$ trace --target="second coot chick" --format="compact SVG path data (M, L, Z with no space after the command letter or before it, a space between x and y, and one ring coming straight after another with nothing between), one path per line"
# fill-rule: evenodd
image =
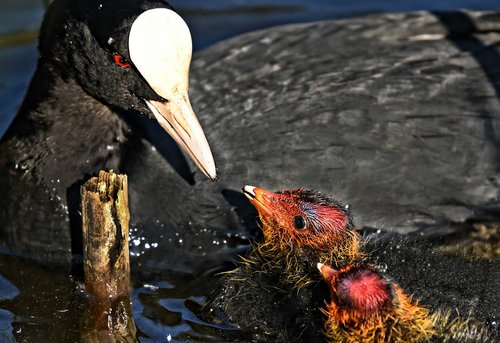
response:
M450 312L441 310L432 312L417 301L406 295L399 285L384 272L372 265L355 264L336 270L319 262L317 267L330 289L330 302L322 310L326 316L324 331L329 342L360 342L364 343L375 342L466 342L494 342L493 334L479 324L470 319L463 319L458 316L454 317Z

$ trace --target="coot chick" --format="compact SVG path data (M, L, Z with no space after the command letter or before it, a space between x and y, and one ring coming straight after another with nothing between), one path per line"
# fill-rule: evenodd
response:
M250 264L257 263L272 269L280 267L283 281L290 284L295 288L302 288L314 281L314 258L340 265L351 262L360 258L358 247L358 235L354 229L352 219L347 207L339 202L320 193L303 189L279 191L275 193L252 186L244 186L243 191L257 210L262 224L263 241L257 244L246 263Z
M469 314L491 326L498 321L498 294L495 290L500 270L498 261L467 261L436 252L433 246L421 238L393 233L365 235L360 240L347 207L333 199L312 191L302 190L271 192L246 185L244 192L258 211L264 240L257 243L239 267L225 276L220 285L210 296L202 315L210 320L225 323L235 323L245 332L249 332L252 338L257 340L302 341L318 337L318 329L321 325L317 310L322 304L328 293L318 282L315 258L339 269L354 263L364 263L384 265L390 273L398 278L404 289L422 299L433 311L442 308L457 308L461 314Z
M405 294L398 284L376 266L359 264L346 266L338 270L318 262L317 267L330 289L330 300L322 310L326 316L324 331L329 342L381 342L426 342L430 341L441 342L493 342L494 338L491 332L472 319L463 319L458 316L454 318L449 311L437 311L433 313Z
M207 320L230 325L234 323L253 340L275 342L321 340L321 315L319 311L327 292L316 270L316 259L337 266L350 263L360 258L358 250L358 235L354 230L351 217L348 208L337 201L317 192L302 189L281 191L276 193L250 186L244 186L244 193L258 211L263 235L262 241L256 243L250 252L237 269L227 273L218 288L209 296L207 305L202 311L202 316Z
M168 133L208 178L215 179L216 175L214 160L205 136L188 100L188 76L192 50L190 33L186 24L166 2L158 0L109 0L55 0L48 9L41 28L39 46L40 56L35 74L19 111L0 143L0 187L4 195L0 200L0 247L12 253L30 257L49 265L67 265L71 257L71 243L75 244L80 234L79 187L84 181L102 169L111 169L129 174L132 217L132 223L141 222L137 217L166 222L169 212L164 216L152 216L151 202L159 207L176 189L175 185L167 185L160 176L170 173L168 158L183 159L176 146L164 141ZM158 144L154 143L155 136L161 136ZM70 235L70 225L74 230Z

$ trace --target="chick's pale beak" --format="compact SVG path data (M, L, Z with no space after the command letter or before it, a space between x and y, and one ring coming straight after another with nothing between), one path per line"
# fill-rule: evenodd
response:
M247 185L243 189L244 193L252 204L257 210L261 216L264 215L270 216L273 215L271 199L278 194L256 187Z
M317 263L317 267L322 276L324 280L329 280L333 278L338 272L338 271L327 265L321 263Z
M176 96L164 102L154 101L145 101L159 123L177 143L181 148L195 163L206 176L212 180L216 180L216 169L214 160L211 150L204 133L192 108L187 96Z

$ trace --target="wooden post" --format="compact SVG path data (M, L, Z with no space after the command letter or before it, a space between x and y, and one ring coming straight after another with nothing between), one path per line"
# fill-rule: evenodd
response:
M129 220L128 197L128 188L126 175L119 175L112 172L100 171L99 176L91 179L81 187L83 231L85 288L88 298L87 308L82 319L82 342L136 342L136 328L131 316L130 295L130 269L128 239L129 235L128 228Z

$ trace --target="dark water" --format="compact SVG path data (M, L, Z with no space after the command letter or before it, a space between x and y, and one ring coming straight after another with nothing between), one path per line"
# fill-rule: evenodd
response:
M285 23L352 17L369 13L423 10L443 10L464 8L482 10L500 10L500 0L456 0L442 1L394 0L390 1L370 0L254 0L215 0L209 1L180 0L171 2L185 17L192 31L195 49L200 49L220 40L245 32ZM78 342L80 333L80 317L85 307L78 280L65 274L49 271L18 259L0 254L0 342ZM133 258L132 262L134 290L132 298L132 313L138 329L140 342L196 341L217 342L222 341L216 334L217 329L199 320L194 313L217 281L213 274L220 268L215 262L206 266L206 273L195 275L160 271L155 275L143 275L140 271L141 263L148 263L142 259ZM4 132L22 99L36 62L35 36L44 12L42 0L1 0L0 5L0 135ZM233 255L244 250L245 246L238 246L227 253ZM141 239L139 234L134 239ZM143 243L140 247L146 249Z

